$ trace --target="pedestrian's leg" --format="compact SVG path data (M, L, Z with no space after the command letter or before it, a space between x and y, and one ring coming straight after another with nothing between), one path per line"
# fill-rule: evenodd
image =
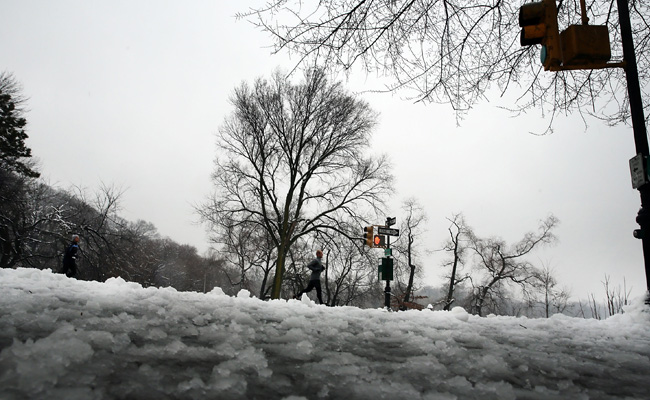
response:
M300 293L299 298L301 297L303 293L308 293L310 292L316 287L315 284L317 282L319 283L319 281L310 281L307 287L302 291Z
M303 294L306 293L310 292L313 288L313 284L312 281L310 281L307 287L301 291L296 295L296 299L300 299Z
M71 266L69 275L66 276L73 277L76 275L77 271L76 264L73 263Z
M315 283L314 287L315 286L317 293L317 297L321 305L322 304L323 304L322 296L322 292L320 280L318 281L314 281Z

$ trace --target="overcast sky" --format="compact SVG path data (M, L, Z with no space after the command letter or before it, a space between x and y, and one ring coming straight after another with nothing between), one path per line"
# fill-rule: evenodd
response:
M82 186L93 192L103 183L123 188L122 215L129 220L141 219L154 223L161 234L204 251L208 246L204 229L197 225L192 205L201 202L211 191L210 175L215 154L215 135L225 116L232 111L227 98L238 83L269 75L276 68L294 66L286 55L271 55L269 38L245 21L235 21L234 14L249 7L246 1L65 1L3 0L0 16L0 71L12 72L28 98L28 145L40 163L43 178L58 187ZM638 192L631 187L628 161L635 153L632 129L626 126L611 128L596 121L588 121L588 128L577 115L557 119L553 135L537 136L528 133L543 131L548 122L537 110L516 118L498 106L508 107L512 98L494 96L472 110L459 127L450 106L414 104L399 97L407 93L394 96L386 94L365 94L361 97L382 115L373 139L373 152L390 154L397 191L389 214L400 219L400 201L414 196L429 213L427 247L437 249L447 237L448 222L445 218L461 211L479 236L500 236L512 244L552 213L562 222L555 232L559 243L532 255L531 261L554 268L561 283L571 289L574 299L584 299L591 293L604 298L602 283L606 274L617 287L625 279L634 296L646 290L641 243L632 236L639 204ZM426 284L440 285L442 253L435 253L425 258ZM347 84L352 91L368 89L373 81L355 74Z

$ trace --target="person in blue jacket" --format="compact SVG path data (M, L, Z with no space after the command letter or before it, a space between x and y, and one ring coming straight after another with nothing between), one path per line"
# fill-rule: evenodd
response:
M320 304L323 304L322 296L322 292L320 278L321 273L325 268L322 263L323 252L320 250L316 250L316 258L310 262L307 266L312 271L309 283L307 287L300 292L295 296L296 299L300 299L303 293L311 292L315 287L318 299Z
M79 249L79 245L80 237L77 235L73 235L71 244L67 247L63 259L63 267L61 273L65 274L69 277L74 277L77 272L76 261L77 253Z

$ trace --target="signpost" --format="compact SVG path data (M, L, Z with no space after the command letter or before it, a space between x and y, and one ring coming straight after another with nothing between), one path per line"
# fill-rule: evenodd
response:
M378 267L378 279L386 281L385 292L385 307L390 310L390 293L391 295L390 281L393 280L394 260L392 257L392 250L390 246L390 236L399 237L399 229L389 228L396 223L396 217L387 217L384 226L378 225L373 225L364 227L363 239L365 244L370 248L384 248L384 256L381 260L381 264ZM377 229L375 232L375 226Z
M396 217L387 217L386 219L385 226L378 226L378 234L386 236L386 244L385 257L381 259L382 261L381 265L379 265L379 280L386 280L385 295L385 307L390 311L390 293L391 295L390 281L393 280L393 266L394 260L392 257L392 251L390 247L390 236L399 236L399 230L390 228L389 227L396 224Z

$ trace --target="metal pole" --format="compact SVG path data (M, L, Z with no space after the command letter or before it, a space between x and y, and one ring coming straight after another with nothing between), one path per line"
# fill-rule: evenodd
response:
M389 311L390 309L390 297L391 293L390 282L389 280L386 280L385 293L385 306Z
M580 0L581 12L581 16L582 24L584 25L588 25L589 17L588 19L586 8L586 0Z
M644 114L635 53L628 5L627 0L617 0L618 9L626 76L632 123L637 154L642 154L645 165L650 154L646 131ZM638 188L641 199L641 207L638 213L636 220L640 226L646 278L646 288L649 292L645 302L650 303L650 184L645 184Z
M385 296L385 306L389 311L390 309L390 294L391 296L390 280L386 279ZM388 234L386 237L386 247L390 249L390 237ZM386 222L386 226L388 226L388 219Z

